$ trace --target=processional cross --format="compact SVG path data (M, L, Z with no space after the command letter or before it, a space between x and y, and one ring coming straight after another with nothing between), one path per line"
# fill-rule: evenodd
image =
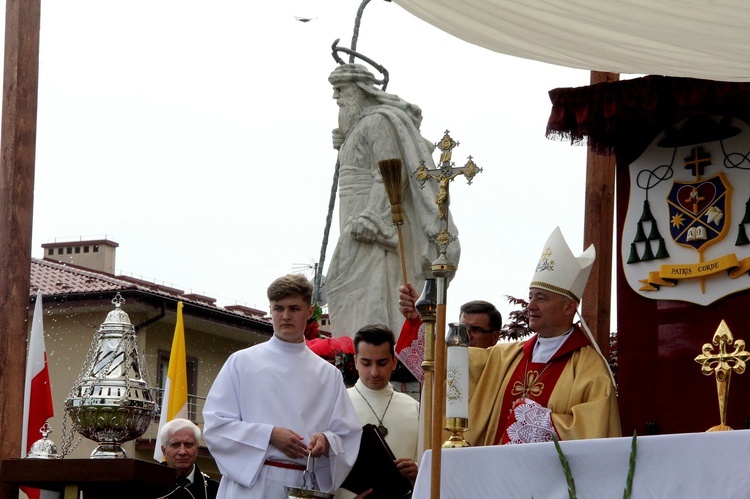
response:
M474 163L472 156L468 157L467 163L462 167L456 168L452 158L452 150L459 145L459 141L454 141L446 130L442 139L436 145L441 152L439 163L435 169L428 169L422 161L413 175L421 183L422 188L429 178L438 182L438 189L435 201L438 206L438 217L443 223L441 231L436 238L436 243L444 247L456 237L447 232L449 207L449 185L452 180L461 175L467 179L467 184L471 184L475 176L483 170Z
M729 387L732 370L738 374L744 373L747 359L750 358L750 352L745 350L745 342L741 340L734 340L733 335L723 319L713 337L712 343L705 343L702 349L703 353L694 359L701 365L701 372L708 376L715 373L720 413L720 424L709 429L706 431L724 431L733 429L726 425L727 403ZM727 352L727 347L733 343L735 347L732 353ZM720 348L718 353L713 352L714 344Z
M446 281L455 274L456 266L446 258L446 247L457 237L448 233L449 211L449 185L457 176L464 175L470 185L475 175L482 171L474 162L471 156L463 167L456 168L452 160L452 150L460 144L451 138L448 129L436 146L441 152L438 165L433 169L428 169L423 160L413 174L423 189L429 179L439 182L435 202L438 206L438 217L442 227L434 239L441 249L441 253L432 264L431 269L436 281L436 287L434 300L423 293L416 305L420 310L420 303L436 302L436 314L422 314L425 327L424 361L422 365L424 372L423 394L425 392L425 402L423 406L432 409L423 419L423 433L425 437L425 448L433 451L431 466L431 499L439 498L441 467L441 447L443 426L441 422L445 416L446 356L445 331L446 319ZM468 419L452 418L453 424L446 423L446 428L456 433L467 430Z

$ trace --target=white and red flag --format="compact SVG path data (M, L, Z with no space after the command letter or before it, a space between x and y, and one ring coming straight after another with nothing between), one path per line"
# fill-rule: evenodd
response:
M53 404L49 372L47 362L44 339L42 294L39 290L37 294L29 342L25 381L21 456L25 458L33 444L42 437L40 430L47 420L53 416ZM20 488L25 492L30 499L38 499L42 491L25 487Z

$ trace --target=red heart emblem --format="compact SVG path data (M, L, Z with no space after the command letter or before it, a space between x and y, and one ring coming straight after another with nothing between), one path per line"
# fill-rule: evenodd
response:
M716 194L716 188L711 182L706 182L697 186L691 185L685 185L678 190L677 197L678 202L683 209L694 214L698 214L702 211L714 201Z

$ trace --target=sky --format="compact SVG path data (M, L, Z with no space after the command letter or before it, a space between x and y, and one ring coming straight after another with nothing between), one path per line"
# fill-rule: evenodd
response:
M169 0L133 1L69 0L42 4L37 142L32 257L43 258L42 243L106 237L118 243L116 272L216 298L218 305L240 304L267 310L266 288L275 277L319 263L336 155L330 140L338 112L327 77L335 67L330 48L336 38L349 48L358 0L314 0L273 2ZM590 73L507 56L466 43L421 21L392 2L373 0L364 11L357 49L386 67L391 75L388 90L423 108L422 135L436 143L447 128L459 143L452 158L460 167L470 154L483 170L470 185L458 178L451 184L451 210L458 228L462 252L458 270L448 290L448 321L457 320L459 305L475 298L492 301L507 318L506 295L524 297L547 236L559 225L574 253L582 252L586 148L544 138L550 108L549 89L588 85ZM324 267L330 262L339 231L337 202Z

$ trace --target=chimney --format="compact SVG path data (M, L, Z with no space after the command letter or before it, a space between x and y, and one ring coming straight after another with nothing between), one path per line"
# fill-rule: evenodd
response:
M113 275L115 270L115 263L116 249L120 244L106 239L97 240L47 243L42 244L45 259L73 265Z

